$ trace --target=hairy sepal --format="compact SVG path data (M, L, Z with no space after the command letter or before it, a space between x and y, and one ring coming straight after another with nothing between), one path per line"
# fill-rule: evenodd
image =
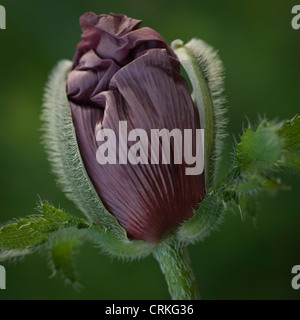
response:
M218 165L221 159L221 154L227 121L225 114L226 110L224 107L225 99L223 94L224 88L224 67L216 51L210 46L200 39L193 39L184 45L181 40L176 40L172 42L172 46L187 74L192 86L193 90L192 96L199 111L201 124L201 128L205 130L205 168L206 186L208 190L216 186Z
M93 223L104 226L113 232L120 239L127 240L127 236L126 231L122 228L113 215L109 213L103 205L86 172L78 147L69 104L66 92L66 83L67 75L72 65L71 61L64 60L59 62L52 72L45 89L43 109L41 118L43 122L43 140L50 164L60 186L68 198L74 202L77 206Z

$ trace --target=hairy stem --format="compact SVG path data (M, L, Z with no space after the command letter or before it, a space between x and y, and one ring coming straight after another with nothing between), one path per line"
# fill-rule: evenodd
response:
M163 242L159 245L154 253L155 257L159 263L162 271L164 275L169 288L169 292L173 300L199 300L200 298L194 274L190 264L190 260L188 252L187 246L179 243L172 239L168 241Z

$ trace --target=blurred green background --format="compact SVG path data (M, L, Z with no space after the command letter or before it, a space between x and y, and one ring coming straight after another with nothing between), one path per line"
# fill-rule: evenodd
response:
M169 0L140 1L134 0L112 0L108 1L90 0L80 1L2 0L0 4L5 6L7 14L7 29L0 32L0 224L13 218L33 214L39 197L46 199L74 214L80 214L73 204L67 200L56 185L40 141L40 110L44 85L51 69L59 59L72 59L76 44L80 39L79 16L86 11L93 11L97 13L122 13L144 21L143 25L154 28L169 42L178 38L186 41L193 37L199 37L218 49L226 69L226 90L229 124L222 168L224 173L228 165L234 137L238 137L248 119L255 123L259 114L272 118L287 119L299 112L300 90L300 30L293 30L291 26L291 10L296 1L248 0L244 1L188 0L183 1ZM284 182L291 186L291 190L279 193L274 197L262 197L258 216L255 221L248 218L243 221L239 215L227 214L219 229L203 242L189 248L192 262L203 299L300 299L300 292L291 288L291 268L300 262L300 221L299 180L296 176L284 177ZM77 268L83 288L78 292L58 278L51 278L46 255L33 254L16 263L2 262L7 272L7 290L0 290L0 299L169 299L166 285L157 263L152 257L129 263L115 260L102 254L87 242L77 256Z

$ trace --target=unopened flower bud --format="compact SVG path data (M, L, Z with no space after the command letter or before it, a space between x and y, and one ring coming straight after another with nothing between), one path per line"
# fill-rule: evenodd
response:
M175 233L179 240L188 242L200 237L214 226L216 219L207 212L202 215L199 205L215 183L215 169L224 125L222 103L222 64L215 51L201 40L194 39L185 45L181 40L174 41L171 48L157 32L147 27L139 28L141 21L117 14L101 15L86 13L79 19L83 33L72 61L61 61L53 72L46 89L43 117L45 130L44 139L52 166L65 193L92 222L109 230L124 244L131 240L143 240L151 244L157 244L165 237ZM184 67L193 89L192 95L186 81L180 73L180 64Z
M191 153L196 153L196 143L203 143L197 140L196 129L200 129L199 113L192 100L187 83L180 73L180 64L174 52L157 32L149 28L138 28L141 22L122 15L96 15L92 13L85 13L80 20L83 32L82 41L78 44L72 67L67 80L68 96L79 149L88 175L105 207L115 217L131 238L156 243L165 235L177 228L192 216L205 194L205 187L203 170L192 175L186 174L187 165L183 155L176 158L176 152L182 153L189 143ZM159 130L159 133L169 132L170 163L163 163L162 155L154 162L153 130ZM100 148L113 150L116 154L112 159L108 157L107 163L99 164L96 155ZM100 130L115 133L115 138L101 139ZM147 134L131 139L130 132L136 128ZM184 135L186 128L192 132L190 141L184 140ZM161 154L165 151L162 145L163 141L159 140L158 147ZM130 161L130 156L137 156L137 162ZM197 154L199 162L204 154ZM139 148L134 144L140 142ZM133 150L140 154L133 154Z

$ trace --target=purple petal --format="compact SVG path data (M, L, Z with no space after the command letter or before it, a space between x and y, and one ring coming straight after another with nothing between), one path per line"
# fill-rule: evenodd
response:
M80 24L83 32L82 37L82 41L78 44L76 54L74 58L74 67L77 65L80 59L83 54L91 49L96 49L100 42L101 37L105 36L106 33L108 37L115 37L119 38L131 31L135 29L140 25L141 21L135 19L129 18L123 15L117 15L113 14L107 15L100 15L98 16L91 12L88 12L80 17ZM99 56L105 59L105 56Z
M96 141L97 130L101 128L113 129L119 142L118 131L119 121L128 121L128 131L135 128L141 128L147 131L149 138L151 128L161 129L165 128L171 131L175 128L184 129L199 129L199 118L198 113L193 104L185 81L173 67L166 50L162 49L153 49L120 70L113 76L110 87L110 91L97 95L92 99L95 104L106 101L104 114L95 108L79 107L71 104L72 112L80 150L88 173L94 186L107 209L116 217L119 222L127 231L130 237L156 243L167 233L175 229L185 220L191 217L195 208L204 196L204 175L190 176L185 175L185 165L157 165L153 164L99 165L96 160L96 152L100 143Z
M195 131L200 128L199 114L192 101L186 81L180 75L180 65L176 56L161 36L155 31L149 28L138 29L141 21L121 15L96 15L92 13L85 13L80 20L83 32L82 41L78 44L71 71L68 77L68 95L79 148L89 177L102 201L110 213L114 215L127 232L129 237L157 243L166 235L175 229L185 220L189 219L205 195L204 175L186 175L187 164L173 164L162 164L161 155L159 164L151 164L151 140L147 147L149 164L109 164L101 165L97 162L96 153L102 143L95 140L100 129L111 129L116 135L117 145L123 141L124 135L119 135L119 121L127 121L127 133L136 128L145 130L149 139L151 138L151 129L178 129L183 133L183 129L193 129L193 135L191 143L193 152L195 151ZM126 145L126 153L134 143L131 142ZM171 141L171 156L173 152L175 141ZM121 158L117 147L117 161Z
M80 64L77 65L76 68L69 73L67 82L68 84L67 93L69 98L73 101L80 102L84 104L91 104L91 98L97 94L103 91L108 89L109 84L112 77L120 68L113 60L101 59L97 56L93 50L89 50L88 52L84 54L80 60Z

